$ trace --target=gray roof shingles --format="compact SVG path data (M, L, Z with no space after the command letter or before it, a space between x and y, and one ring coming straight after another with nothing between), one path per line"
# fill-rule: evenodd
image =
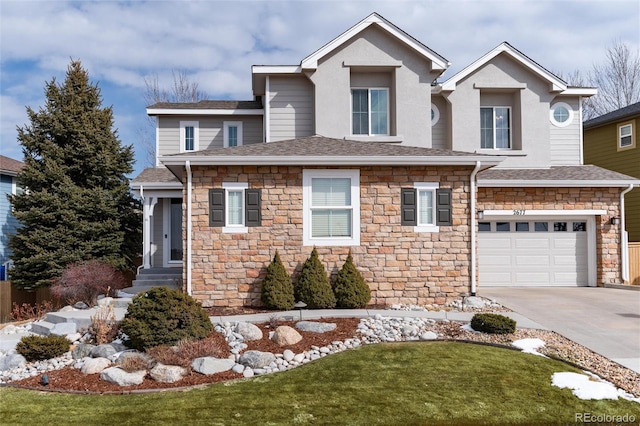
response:
M149 168L145 169L136 177L132 181L133 184L140 183L181 183L169 170L164 167L157 167L155 168Z
M24 167L24 163L20 161L1 155L0 156L0 171L8 172L12 174L16 174Z
M217 100L203 100L198 102L186 103L161 102L148 106L149 109L183 109L187 110L194 109L220 109L224 110L245 109L262 109L263 106L261 101Z
M584 122L584 128L587 129L607 124L613 122L626 119L635 116L640 116L640 102L638 102L622 108L608 113Z
M592 165L584 165L580 166L558 166L547 169L504 169L494 168L483 171L478 174L478 179L483 181L500 180L509 180L546 181L620 181L633 180L637 181L637 179L620 173Z

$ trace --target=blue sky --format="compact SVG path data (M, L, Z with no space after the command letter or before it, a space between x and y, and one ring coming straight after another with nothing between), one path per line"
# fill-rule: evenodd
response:
M23 158L15 127L28 124L25 106L38 110L44 104L44 85L54 77L62 81L71 58L81 60L92 81L100 85L104 106L112 106L120 141L133 145L136 153L135 175L149 164L140 132L147 131L144 96L146 77L157 74L162 85L168 87L172 84L171 70L185 70L210 99L252 99L250 69L253 64L284 65L297 64L305 57L374 11L380 14L449 60L453 64L443 77L451 76L505 40L551 71L567 74L577 69L585 73L596 63L604 62L607 47L616 41L622 41L635 51L640 45L640 0L540 0L336 1L124 1L0 0L0 145L2 154L17 159Z

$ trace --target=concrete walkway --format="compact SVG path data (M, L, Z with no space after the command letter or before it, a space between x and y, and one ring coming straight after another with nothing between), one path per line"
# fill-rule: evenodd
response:
M628 368L640 373L640 291L625 289L593 287L538 287L534 288L522 287L483 287L478 290L478 295L492 299L528 318Z

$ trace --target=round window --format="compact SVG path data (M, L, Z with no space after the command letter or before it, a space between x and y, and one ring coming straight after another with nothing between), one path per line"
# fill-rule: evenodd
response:
M558 127L563 127L567 126L572 123L573 116L573 112L570 106L563 102L558 102L552 106L551 109L550 119L553 124Z
M431 107L431 126L434 126L439 121L440 113L438 107L434 104L432 102Z

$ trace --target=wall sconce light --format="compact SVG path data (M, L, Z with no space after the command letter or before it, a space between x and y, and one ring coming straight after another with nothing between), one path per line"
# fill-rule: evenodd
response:
M484 212L483 210L479 210L478 213L478 219L482 220L483 218L484 220Z
M620 223L620 218L618 217L612 217L610 220L611 225L619 225Z

